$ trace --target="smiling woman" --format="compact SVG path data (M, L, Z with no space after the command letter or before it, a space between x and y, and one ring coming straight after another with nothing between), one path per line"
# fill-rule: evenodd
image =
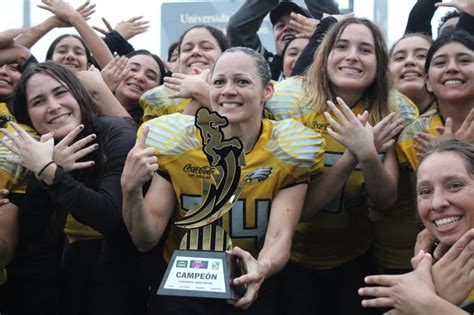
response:
M435 106L433 97L426 89L426 77L424 69L427 53L433 41L428 35L420 34L407 34L397 41L392 47L389 54L390 62L389 68L394 82L394 87L399 91L411 99L418 107L420 114L424 113Z
M27 69L18 84L13 104L18 122L31 126L42 136L39 142L14 124L16 134L3 131L13 143L6 146L18 156L17 161L34 174L30 181L23 201L16 204L25 215L19 219L24 238L32 238L46 229L53 215L67 217L64 229L67 239L64 244L61 266L62 288L62 313L81 312L89 313L134 314L145 313L147 288L137 258L137 252L130 241L121 217L121 204L122 198L119 180L127 153L134 144L136 129L123 119L101 117L94 103L71 70L54 62L44 62ZM118 275L127 269L127 274Z
M407 98L390 90L387 49L381 32L369 19L349 18L334 25L327 33L314 55L313 61L304 77L295 77L276 83L276 94L266 106L277 119L295 119L322 134L328 145L325 155L325 169L322 175L312 181L309 186L303 213L308 220L300 222L296 230L289 264L282 273L285 283L283 293L287 313L310 314L316 313L329 314L363 313L356 291L357 283L361 283L364 275L374 272L370 252L372 237L372 228L368 219L369 204L378 211L388 210L396 200L398 169L393 137L401 130L402 119L393 119L396 113L406 121L413 120L417 113Z
M399 145L404 154L404 159L414 171L419 161L419 150L423 150L423 147L429 148L435 142L441 128L446 127L445 137L453 137L472 143L474 141L469 131L474 114L474 37L463 31L456 31L452 33L447 33L437 39L433 44L427 54L425 69L427 76L427 87L436 99L438 107L435 115L420 118L404 129L399 138Z
M449 147L448 143L443 146L439 146L430 154L421 160L417 172L418 213L423 224L439 241L449 246L453 245L463 235L470 229L474 227L474 210L472 212L474 191L474 153L467 145L465 149L461 146L455 150ZM438 170L436 173L431 170Z
M137 50L127 55L128 59L127 64L128 72L115 89L114 95L120 103L127 111L137 124L141 124L143 116L143 110L139 105L140 98L145 92L162 84L166 71L162 59L146 50Z
M473 293L474 285L472 277L473 270L472 257L474 249L468 245L474 236L474 172L474 146L455 139L451 139L437 145L422 158L417 170L416 190L419 216L425 227L430 232L444 245L451 248L441 259L432 266L432 257L428 254L424 254L422 250L413 260L415 267L415 271L401 275L387 275L369 276L364 281L372 287L361 288L358 293L365 296L372 296L376 298L364 300L363 305L367 307L391 307L399 314L469 314L458 308L464 301L463 309L472 311Z
M52 42L47 51L46 56L46 60L50 60L64 65L71 69L73 72L77 72L87 70L88 66L92 64L92 57L90 52L84 42L79 36L72 34L65 34L59 36Z
M197 25L190 28L182 34L178 42L178 51L179 55L178 64L179 73L174 73L172 78L165 78L165 86L159 86L143 94L140 100L140 105L144 110L143 120L145 121L157 117L178 112L193 115L198 107L210 105L209 96L209 86L206 81L208 72L214 65L218 57L230 46L227 37L219 30L213 27L205 25Z
M242 169L238 187L244 187L235 206L223 215L221 220L212 224L223 228L229 244L233 244L232 254L238 258L246 274L233 280L234 285L244 285L247 291L240 299L228 302L237 307L246 309L249 314L277 314L277 284L272 276L282 269L289 256L291 239L300 216L309 177L321 170L325 143L320 134L316 133L293 120L277 122L263 118L264 105L272 95L273 89L269 65L260 53L248 48L236 47L226 51L217 59L211 75L210 96L212 109L228 119L220 135L226 139L241 140L246 162ZM201 182L211 180L210 172L197 176L181 171L191 166L204 169L210 165L201 138L193 116L174 113L158 117L142 125L137 143L128 156L121 181L124 195L123 216L136 247L146 252L154 247L161 238L170 218L181 220L187 214L188 207L201 192ZM206 314L239 313L223 300L160 296L160 314L187 314L190 308L197 309L196 314ZM178 249L185 231L173 224L166 238L164 257L169 260L174 250ZM208 246L217 251L227 248L217 248L221 243L216 232L203 239L200 230L190 236L192 244L204 244L208 238L211 242ZM151 178L152 183L146 195L142 197L142 185ZM250 179L263 170L267 175L258 180Z

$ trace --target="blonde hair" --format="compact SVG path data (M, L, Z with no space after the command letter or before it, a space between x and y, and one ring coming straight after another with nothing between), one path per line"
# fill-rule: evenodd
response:
M369 20L362 18L351 18L342 21L336 24L329 30L318 49L314 52L313 62L309 68L305 77L304 84L305 103L319 113L329 110L326 102L330 100L334 101L338 95L335 95L327 70L329 56L344 30L351 24L358 24L365 25L371 32L374 38L376 61L376 73L374 81L365 89L361 99L364 102L366 109L369 113L369 121L372 125L378 122L390 113L389 104L388 105L390 91L392 84L390 73L388 67L388 50L383 35L377 26Z

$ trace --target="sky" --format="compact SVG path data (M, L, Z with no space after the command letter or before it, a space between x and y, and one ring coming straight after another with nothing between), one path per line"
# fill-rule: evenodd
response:
M144 15L144 19L150 21L150 27L148 31L135 37L130 40L131 44L136 48L147 49L158 54L160 53L160 42L161 36L160 31L160 24L161 4L165 2L192 2L192 0L177 0L173 1L151 0L116 1L106 0L91 0L96 6L96 11L89 21L90 25L98 26L104 28L101 18L104 17L109 21L112 26L121 21L135 16ZM387 36L389 44L393 42L403 34L409 12L416 0L387 0L389 14L387 25L388 25ZM0 19L0 30L17 27L21 27L23 23L23 0L0 0L0 5L2 9L2 19ZM33 54L37 57L38 60L43 61L46 50L50 43L59 35L65 33L75 33L73 29L58 29L50 32L37 43L32 49ZM354 11L357 17L366 17L373 20L374 3L380 0L354 0ZM49 17L51 13L35 6L42 2L39 0L29 0L31 3L31 24L35 25ZM440 16L442 16L448 9L442 8L437 10L435 17L433 19L433 25L436 26ZM69 2L75 7L79 6L85 0L70 0ZM339 0L340 4L345 3L349 0ZM228 2L239 2L239 0L228 0ZM216 0L222 3L224 0Z

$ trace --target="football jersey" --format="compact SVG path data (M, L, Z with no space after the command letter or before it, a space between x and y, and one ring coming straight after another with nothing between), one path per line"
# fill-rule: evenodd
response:
M368 218L368 196L364 186L364 182L361 167L357 165L341 190L327 206L310 219L299 223L294 236L290 260L294 263L310 268L324 269L336 267L365 253L369 248L372 238L372 232ZM312 112L306 115L306 126L310 126L322 134L326 141L327 146L324 154L325 170L334 165L342 156L346 148L327 133L329 123L323 115ZM355 114L360 114L365 110L363 104L358 104L352 109Z
M399 176L397 194L397 200L394 206L390 210L383 212L376 211L369 205L369 218L373 225L374 236L373 247L375 257L378 270L382 272L385 269L411 269L410 259L413 255L413 250L419 229L416 219L416 210L412 184L410 178L410 172L404 167L399 168ZM397 112L399 116L404 118L404 128L414 122L418 116L418 109L411 101L408 103L404 101L405 96L395 91L391 95L390 104L393 111Z
M368 210L369 204L368 195L364 187L364 182L361 169L358 165L352 173L343 188L329 205L308 221L299 224L294 237L291 258L291 262L311 268L325 269L336 267L361 255L367 251L371 244L373 238L371 225L368 218ZM325 165L327 169L335 164L345 151L345 147L327 134L327 127L330 125L321 113L317 113L304 102L304 91L301 78L293 77L279 82L275 87L275 93L267 104L267 107L277 119L293 118L303 123L307 126L323 134L327 144L325 155ZM407 124L415 120L418 114L416 106L405 96L394 90L390 92L389 100L390 110L397 112L399 117L403 118ZM365 109L363 104L359 103L351 109L356 114L361 114Z
M5 188L10 190L10 193L15 193L24 194L26 190L27 179L26 181L27 170L20 165L15 163L8 162L5 158L13 153L0 143L0 188ZM18 134L8 122L14 121L14 117L9 111L5 103L0 103L0 115L6 124L3 128L4 128L11 133ZM7 272L4 268L0 270L0 286L6 282L7 278ZM29 127L25 125L19 125L32 135L35 135L34 131ZM4 134L0 131L0 138L8 141Z
M443 125L441 118L438 114L425 117L420 117L404 128L398 139L397 152L400 166L400 172L398 190L398 199L393 209L386 213L381 213L371 212L371 219L374 223L374 231L376 239L374 243L374 252L377 259L377 264L380 269L388 268L393 269L401 268L406 269L411 269L410 259L413 255L413 249L415 245L417 235L420 230L416 220L416 202L415 189L409 175L416 169L419 160L413 147L416 142L414 136L419 132L426 132L434 135L438 134L434 127ZM434 102L434 108L436 108L436 102Z
M463 303L462 307L465 306L469 305L471 310L473 308L472 304L474 303L474 291L473 289Z
M267 102L266 107L272 114L276 120L280 120L290 118L300 121L308 127L315 129L325 128L325 126L310 126L306 123L312 120L314 124L318 123L312 118L315 114L311 106L305 103L304 96L304 91L302 78L295 76L276 83L274 93L271 99ZM413 122L418 116L418 110L415 104L407 97L396 90L391 90L389 96L389 107L391 112L396 112L398 116L404 119L404 124L407 125Z
M277 122L264 119L262 123L261 135L251 152L245 154L245 166L242 166L239 184L243 191L231 210L222 216L218 223L229 235L233 244L246 250L256 257L263 245L270 213L272 200L281 189L300 183L309 181L309 177L322 169L325 143L320 134L316 133L293 120L288 120ZM201 190L201 180L210 182L211 174L216 170L209 163L202 149L201 137L194 124L195 117L179 114L161 116L146 123L150 128L146 145L155 148L161 172L165 172L174 188L178 203L172 218L173 222L183 218L188 210L195 204L200 202ZM169 260L174 250L178 248L185 231L172 224L171 230L165 244L164 258Z
M416 154L414 147L416 143L415 137L417 133L424 132L433 135L439 135L439 134L435 127L440 126L445 126L439 113L434 115L424 117L420 117L415 121L404 129L401 133L398 139L397 148L399 151L399 162L402 164L408 164L414 172L415 171L419 161L419 158Z
M5 188L10 190L10 193L25 193L26 189L26 180L27 170L19 164L13 163L6 160L6 157L13 154L13 153L4 146L0 144L0 188ZM31 136L36 136L35 132L28 126L20 124L20 127L27 131ZM8 131L13 134L18 134L8 121L4 128ZM1 131L0 133L0 137L6 141L10 141ZM1 111L7 115L11 115L8 111ZM13 122L13 119L9 120Z
M68 212L66 219L65 225L63 230L66 236L68 241L70 244L80 240L82 241L87 240L91 240L102 239L103 237L101 233L89 226L79 222L74 218L70 212Z
M371 208L369 210L369 218L373 225L374 235L374 240L373 244L374 254L379 272L384 272L385 269L412 269L410 260L413 256L413 251L417 236L420 230L417 223L415 195L413 186L410 178L411 172L405 167L400 167L397 194L397 200L394 206L386 212L378 212Z
M4 103L0 102L0 119L7 121L15 121L15 120L13 116L10 112L8 108L6 103Z
M182 113L186 107L191 101L191 99L176 98L174 99L168 98L172 94L176 92L168 88L163 85L161 85L147 91L140 97L139 104L144 111L143 121L147 121L151 119L165 115L176 113Z

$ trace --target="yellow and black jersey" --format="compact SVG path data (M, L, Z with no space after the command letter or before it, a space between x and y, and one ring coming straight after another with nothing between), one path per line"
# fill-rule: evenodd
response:
M364 187L364 181L360 167L356 167L343 188L329 206L309 221L300 223L298 227L294 238L291 258L291 262L311 268L323 269L336 267L359 256L367 251L370 246L373 237L372 230L368 217L369 205L367 193ZM328 168L335 164L346 148L327 134L327 128L329 124L321 113L317 113L310 107L304 103L304 92L301 78L294 77L277 83L272 99L267 103L267 107L277 119L293 118L303 123L307 126L323 134L326 140L327 148L325 155L325 166ZM403 118L406 125L415 120L418 115L417 107L405 96L394 90L390 94L389 103L391 111L397 112L399 117ZM361 102L351 109L356 115L361 113L366 109Z
M2 123L5 123L9 121L15 121L14 117L10 112L8 108L6 103L1 103L0 101L0 118L2 121Z
M290 260L294 263L310 268L324 269L336 267L361 255L367 251L372 240L372 233L368 218L368 196L364 186L363 172L358 164L341 190L327 206L308 221L300 222L295 233ZM330 168L341 158L346 148L327 134L328 122L322 114L313 113L307 115L306 124L322 134L326 141L327 146L324 155L325 169ZM364 110L363 104L358 104L352 109L355 114L361 114Z
M69 243L73 243L77 241L83 241L92 240L103 239L103 235L101 233L89 226L79 222L74 218L70 212L68 212L63 230L66 236Z
M388 269L412 269L410 260L413 256L413 251L417 236L420 230L416 217L416 201L414 192L414 188L411 181L411 172L405 167L400 167L397 194L397 200L394 206L386 211L382 212L378 212L371 208L369 210L369 216L370 220L373 224L374 236L374 242L373 247L379 272L383 272Z
M0 188L5 188L10 190L10 193L24 193L26 190L26 178L27 170L19 164L13 163L6 160L6 157L13 154L13 153L4 146L0 144ZM36 133L29 127L25 125L19 125L21 127L33 136L36 136ZM4 128L8 131L13 134L17 134L17 133L10 124L9 121ZM9 142L4 134L0 131L0 137Z
M413 255L413 250L419 230L416 218L416 202L415 189L410 179L411 174L418 164L418 158L413 146L416 142L414 136L419 132L427 132L431 134L438 134L433 127L442 125L441 117L437 115L421 117L405 127L398 139L397 154L400 166L397 203L389 211L382 213L371 211L370 218L374 225L374 253L377 259L377 265L380 271L387 269L411 269L410 259Z
M263 245L271 207L272 200L280 190L302 182L307 182L310 176L320 171L323 166L324 139L317 133L292 120L288 120L277 122L263 119L260 137L252 151L245 155L246 164L241 170L239 185L243 190L238 201L234 205L218 222L227 231L234 245L249 251L255 258ZM174 222L182 218L193 205L200 202L201 190L201 180L210 182L211 174L216 170L209 163L202 149L201 137L194 124L195 117L179 114L172 114L146 122L150 129L146 144L156 149L161 172L169 177L177 197L178 204L172 219ZM169 259L174 250L178 248L185 231L173 225L165 245L165 259Z
M474 291L473 289L463 303L461 307L465 310L471 310L471 313L474 306Z
M314 112L312 108L304 103L304 94L303 81L301 77L295 76L275 83L275 89L271 99L267 102L266 107L271 113L276 120L280 120L292 118L304 124L306 116Z
M382 212L377 212L369 205L369 218L373 225L374 236L373 247L378 269L382 272L387 269L411 269L410 259L413 255L413 250L419 229L416 221L414 197L409 173L405 168L401 167L399 171L399 177L397 193L397 200L394 206L390 210ZM397 115L404 118L404 127L406 127L415 121L418 117L418 108L402 94L396 91L392 91L390 98L391 109L399 114Z
M320 129L328 127L326 126L317 126L317 120L313 119L316 114L312 108L305 103L304 96L303 80L299 77L292 77L275 83L275 90L271 99L267 102L266 107L272 114L276 120L291 118L303 123L308 127L315 129ZM389 97L389 107L391 112L396 112L398 117L403 118L405 126L413 122L418 116L418 110L415 104L409 98L395 90L391 90Z
M424 132L433 135L439 135L438 131L435 128L439 126L444 126L444 122L439 114L435 114L435 115L423 117L420 117L415 121L404 129L401 133L398 139L397 148L398 152L399 160L401 164L408 164L414 172L415 171L419 161L419 158L416 154L414 147L416 143L415 137L417 133Z
M405 127L414 122L419 116L419 112L417 106L407 97L396 90L391 90L389 97L389 107L391 112L397 113L397 116L404 119L404 124L403 122L404 127Z
M10 193L23 194L26 192L27 178L26 180L27 170L20 165L15 163L9 162L4 158L12 154L7 148L0 144L0 188L4 188L9 189ZM18 134L12 127L9 122L14 120L13 116L10 113L4 103L0 103L0 115L5 118L3 129L4 128L11 133ZM0 286L6 282L7 278L7 274L6 269L0 269ZM25 125L19 125L32 135L35 135L34 131L29 127ZM0 133L0 137L6 141L9 141L1 131Z
M139 101L139 105L144 111L143 121L147 121L154 118L175 113L182 113L186 107L191 101L191 99L176 98L174 99L168 98L172 94L176 92L162 85L156 87L145 92L141 97Z
M420 116L424 116L431 115L432 111L437 111L438 109L438 105L436 100L432 100L426 107L427 108L421 109L419 110L419 114Z

